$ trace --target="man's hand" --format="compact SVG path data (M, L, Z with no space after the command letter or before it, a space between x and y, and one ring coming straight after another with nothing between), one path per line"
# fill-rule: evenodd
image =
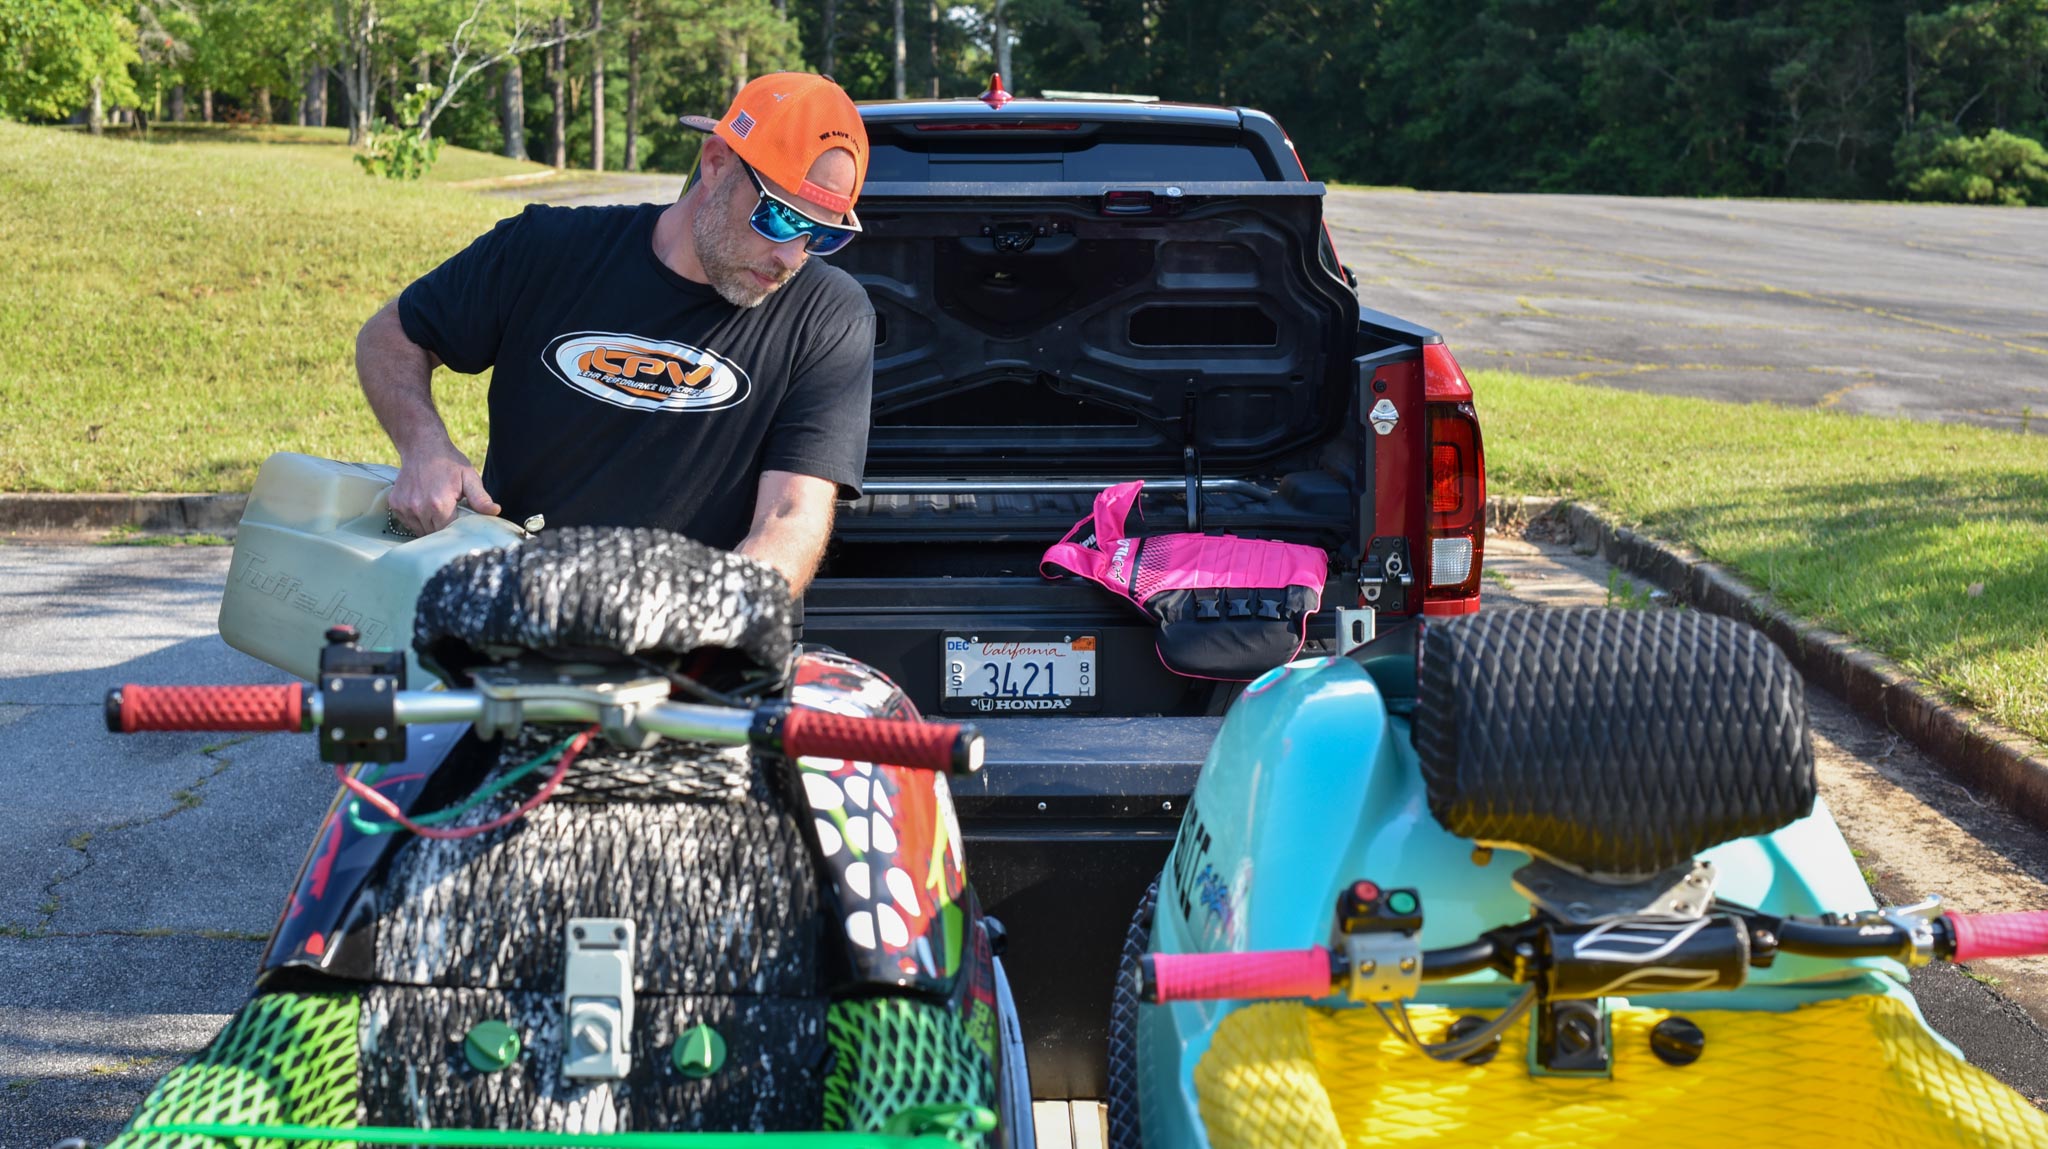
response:
M416 535L427 535L453 522L458 499L464 500L471 509L483 514L496 514L502 509L484 489L479 475L465 455L451 444L422 458L402 458L400 472L389 497L389 507L400 525Z
M753 523L749 534L736 549L739 553L755 558L778 570L787 579L793 596L800 596L815 573L830 533L838 484L818 477L771 470L764 471L759 481Z

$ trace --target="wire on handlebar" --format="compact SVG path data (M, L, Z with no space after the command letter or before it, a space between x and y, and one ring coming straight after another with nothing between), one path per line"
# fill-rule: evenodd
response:
M1536 988L1531 984L1522 992L1508 1008L1481 1028L1464 1037L1445 1042L1433 1044L1424 1042L1415 1031L1404 1001L1396 1001L1391 1006L1378 1002L1370 1003L1381 1020L1395 1036L1425 1056L1440 1062L1460 1061L1495 1041L1531 1008L1537 997Z
M565 777L572 762L598 732L599 727L591 726L569 740L550 776L533 796L510 812L483 825L443 829L411 819L390 799L353 775L346 763L336 763L336 775L345 788L404 828L424 838L440 840L454 840L472 837L500 828L522 817L550 799Z
M482 786L472 795L457 805L412 818L412 823L421 826L440 826L455 820L526 778L566 751L576 735L561 740L519 766ZM348 802L347 815L352 826L360 833L371 835L394 832L405 827L397 821L372 822L361 816L361 798ZM400 779L383 777L381 772L375 776L359 780L373 789Z

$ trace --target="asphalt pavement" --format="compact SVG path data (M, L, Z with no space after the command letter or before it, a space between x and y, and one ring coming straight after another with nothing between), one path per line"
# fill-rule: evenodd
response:
M1339 255L1357 271L1364 304L1440 330L1466 369L1495 368L1629 389L1971 423L2048 434L2048 210L1970 206L1335 190L1326 210Z
M119 738L104 731L101 702L107 687L121 683L282 682L289 676L226 647L215 634L215 616L229 558L227 547L0 547L0 795L0 1067L0 1147L39 1149L72 1134L104 1139L121 1124L154 1079L209 1038L246 996L262 949L317 821L334 792L333 775L289 735L150 734Z

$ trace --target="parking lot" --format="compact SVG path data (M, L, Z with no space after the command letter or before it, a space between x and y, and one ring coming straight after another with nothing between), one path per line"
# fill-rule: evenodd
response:
M226 648L213 632L226 549L18 545L0 547L0 791L0 1083L0 1146L36 1149L69 1134L105 1139L156 1076L207 1038L239 1003L309 834L333 793L332 774L290 736L153 735L118 739L101 730L100 695L116 682L282 681L282 674ZM1331 199L1332 230L1368 304L1443 330L1465 365L1725 399L1757 400L2041 430L2048 390L2048 214L2012 210L1339 191ZM2040 832L2014 822L1893 738L1818 697L1824 792L1886 894L1945 891L1982 910L2048 906L2048 849ZM2036 1099L2048 1098L2048 980L2036 962L1915 981L1930 1016L1977 1059ZM1531 544L1491 552L1488 595L1540 604L1599 597L1605 576L1585 561ZM586 196L673 194L673 180L581 189Z

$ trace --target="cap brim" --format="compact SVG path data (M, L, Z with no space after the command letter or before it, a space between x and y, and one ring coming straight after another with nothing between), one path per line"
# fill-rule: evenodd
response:
M715 132L718 126L719 120L710 117L699 115L684 115L678 118L682 126L708 133Z

